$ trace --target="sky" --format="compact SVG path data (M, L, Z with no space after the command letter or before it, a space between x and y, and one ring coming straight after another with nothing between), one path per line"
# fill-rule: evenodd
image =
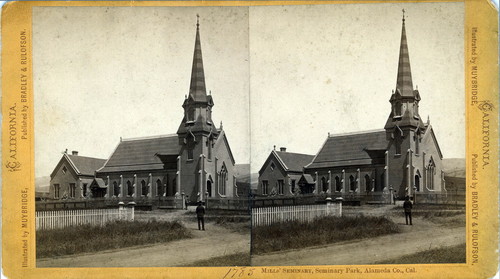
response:
M329 133L335 134L383 128L390 111L389 97L395 88L401 29L402 8L406 10L406 29L414 86L418 85L421 97L420 114L425 119L429 116L445 158L465 157L465 150L463 36L464 22L463 3L406 3L402 4L345 4L310 6L209 7L36 7L33 11L33 52L35 107L35 177L49 175L61 157L64 150L78 150L80 155L108 159L121 138L127 138L171 134L176 132L183 115L182 102L188 93L196 28L196 14L200 14L200 31L207 90L211 90L214 99L213 118L216 123L222 122L237 163L251 163L251 172L257 172L274 146L285 146L291 152L316 154Z

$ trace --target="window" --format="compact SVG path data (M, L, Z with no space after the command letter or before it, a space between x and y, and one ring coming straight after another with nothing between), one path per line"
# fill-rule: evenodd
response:
M141 192L142 196L147 196L149 191L147 190L149 190L147 186L145 181L143 179L141 182Z
M268 182L267 180L263 180L262 183L262 194L264 195L268 195L268 189L269 187Z
M396 155L400 155L401 153L401 149L402 135L400 130L398 129L400 128L396 128L394 134L395 153Z
M60 197L60 185L58 184L54 184L54 197L55 199L59 199Z
M297 180L291 180L291 189L292 193L295 193L296 181Z
M371 184L371 180L369 176L370 175L365 175L365 187L366 191L371 191L372 189L370 188L372 188Z
M117 183L116 181L114 182L113 183L113 194L115 197L119 197L118 196L120 193L120 187Z
M223 164L219 173L219 182L218 180L219 186L219 191L220 195L226 195L226 191L227 175L227 170L225 166L225 164Z
M82 189L84 198L85 197L87 196L87 183L84 183Z
M212 142L213 140L211 138L207 140L207 145L208 149L207 154L208 152L208 156L207 156L210 161L212 158Z
M402 104L401 106L401 102L396 102L395 105L395 113L394 111L395 116L401 116L402 113L400 112L402 111L401 108Z
M130 181L128 181L126 182L127 186L127 194L128 196L132 196L134 193L134 187Z
M186 159L191 160L195 159L194 158L194 154L193 153L195 145L194 137L189 135L188 134L186 149L187 147L187 152L188 158Z
M279 195L283 195L284 193L284 180L278 180L278 193Z
M75 198L76 194L76 184L74 183L70 183L69 190L70 199L71 198Z
M321 180L322 186L322 192L327 192L328 188L328 182L326 178L324 177L323 176Z
M430 190L434 190L434 176L436 171L435 170L435 165L432 158L429 161L427 168L427 188Z
M353 192L357 191L356 190L356 182L355 178L351 175L349 178L350 191Z
M270 169L273 171L275 169L275 165L274 162L271 162Z
M66 166L63 166L62 171L63 174L66 174L67 170Z
M335 178L335 191L340 192L342 189L341 180L337 175Z
M187 120L190 121L195 121L195 108L189 108L188 111Z
M415 154L418 155L419 153L419 147L420 137L420 133L417 129L417 132L415 134Z
M163 187L162 183L160 179L159 178L156 182L157 194L157 196L163 196L164 194Z

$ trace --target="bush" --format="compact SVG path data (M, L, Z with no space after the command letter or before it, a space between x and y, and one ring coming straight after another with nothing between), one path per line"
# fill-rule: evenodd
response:
M318 218L310 222L305 222L294 221L274 224L270 226L260 226L252 229L252 253L258 254L289 249L295 249L338 242L347 240L367 238L401 232L396 224L390 220L384 217L356 216L358 217L326 217Z
M192 237L191 233L179 221L170 222L153 220L148 222L128 221L118 221L107 224L102 227L98 227L87 225L69 227L61 229L45 230L36 231L36 257L49 257L99 251L110 249L114 249L146 244L161 243Z

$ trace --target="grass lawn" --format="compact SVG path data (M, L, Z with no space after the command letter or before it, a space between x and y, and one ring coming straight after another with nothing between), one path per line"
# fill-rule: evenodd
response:
M36 256L40 258L67 255L90 252L95 252L110 249L114 249L146 244L161 243L192 237L191 232L187 229L179 222L157 221L153 220L148 222L130 221L119 221L108 224L102 227L97 227L86 225L70 227L62 229L42 230L36 232Z
M204 267L215 266L249 266L250 264L250 254L248 253L235 253L237 254L232 254L198 261L191 264L189 266L197 267L206 266Z
M315 219L314 221L305 223L296 221L274 224L270 226L261 226L252 228L252 253L259 254L290 249L295 249L344 241L349 240L367 238L396 233L401 232L396 224L390 220L384 217L359 216L357 217L326 217Z
M466 247L464 243L460 245L455 246L440 248L435 248L409 255L398 258L377 263L378 264L419 264L442 263L466 263Z
M251 218L250 214L246 211L218 210L220 209L210 209L206 211L205 222L212 222L223 227L232 231L247 234L251 231ZM196 213L191 211L184 214L188 215L192 215L194 220L196 220Z

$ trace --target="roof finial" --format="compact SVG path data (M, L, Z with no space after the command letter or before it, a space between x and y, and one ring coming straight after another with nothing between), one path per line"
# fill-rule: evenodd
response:
M402 9L403 15L402 21L404 22L405 20L405 11L406 10Z
M199 28L199 14L195 15L197 16L197 28Z

